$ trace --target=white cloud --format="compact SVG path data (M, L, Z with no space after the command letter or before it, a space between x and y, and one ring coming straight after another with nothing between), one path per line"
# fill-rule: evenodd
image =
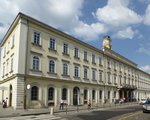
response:
M150 74L150 65L144 65L146 66L141 66L141 68L139 68Z
M149 4L146 10L143 21L145 23L143 24L150 25L150 4Z
M137 24L141 22L142 21L142 17L132 10L128 8L129 1L127 0L108 0L108 2L106 6L102 8L98 8L96 12L96 15L99 21L112 26L118 27L122 26L126 26L134 24Z
M76 34L81 38L85 37L83 38L89 41L99 40L98 39L100 34L102 34L106 32L107 31L106 26L102 25L104 24L98 23L94 23L90 25L86 24L82 22L80 22L80 23L76 28L75 26L75 30L74 28Z
M115 34L115 38L116 37L120 39L126 39L124 38L132 39L134 37L135 33L132 29L131 27L128 27L124 29L117 32L117 34Z
M150 43L145 44L147 45L140 44L140 46L138 50L139 53L143 53L150 56Z

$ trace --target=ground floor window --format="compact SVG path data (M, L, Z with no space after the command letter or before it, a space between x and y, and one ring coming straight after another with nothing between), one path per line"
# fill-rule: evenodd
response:
M84 100L87 100L87 90L85 88L84 93Z
M62 90L62 98L63 100L67 100L67 90L68 89L64 88Z
M31 89L31 100L38 100L38 87L37 86L33 86Z
M54 98L54 88L52 87L51 86L48 90L48 100L53 100Z
M95 90L92 90L92 99L95 100Z

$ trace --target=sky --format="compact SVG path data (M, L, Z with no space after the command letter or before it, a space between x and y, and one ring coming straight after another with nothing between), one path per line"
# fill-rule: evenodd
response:
M139 65L137 66L150 74L150 0L0 0L0 41L2 40L8 29L15 18L19 12L21 12L45 23L70 35L91 45L97 48L102 48L102 40L105 35L109 35L112 40L112 49L116 52L122 55L132 61Z

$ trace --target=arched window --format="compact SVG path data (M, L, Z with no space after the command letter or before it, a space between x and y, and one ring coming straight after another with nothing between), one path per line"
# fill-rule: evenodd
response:
M48 100L54 100L54 88L52 87L51 86L48 90Z
M31 89L31 100L38 100L38 87L37 86L33 86Z
M87 100L87 90L85 88L84 93L84 100Z
M52 60L50 60L49 63L49 72L51 73L55 73L55 62Z
M63 100L67 100L67 90L68 89L64 88L62 90L62 98Z
M39 62L40 64L39 60L40 61L38 56L34 56L33 59L33 69L35 70L39 70Z

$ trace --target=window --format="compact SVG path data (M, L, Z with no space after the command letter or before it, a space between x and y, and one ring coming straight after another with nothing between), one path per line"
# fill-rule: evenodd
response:
M87 61L87 51L84 51L84 60Z
M114 69L116 72L116 62L114 62Z
M65 62L63 65L63 75L68 75L68 66Z
M124 77L124 84L126 84L126 77Z
M87 68L84 68L84 79L88 79L88 72Z
M85 88L84 93L84 100L87 100L87 90Z
M99 57L99 65L102 65L102 57Z
M95 90L92 90L92 99L95 100Z
M3 77L5 74L5 64L3 64Z
M114 83L116 84L117 83L116 76L115 74L114 76Z
M92 79L95 80L96 80L96 71L94 70L92 70Z
M38 100L38 87L37 86L33 86L31 89L31 100Z
M95 56L96 55L92 54L92 63L95 63Z
M15 47L14 46L15 35L12 36L11 44L11 48Z
M108 75L108 83L111 83L111 77L110 73L106 74Z
M121 72L121 64L119 64L119 69Z
M99 94L99 99L102 99L102 91L100 89Z
M48 100L54 100L54 88L52 87L51 86L48 90Z
M119 75L120 85L122 85L122 77L120 76Z
M116 91L114 91L114 98L116 98Z
M68 44L64 43L63 48L63 52L64 54L68 54Z
M13 71L13 57L11 57L11 61L10 72Z
M79 57L78 54L78 48L74 48L74 57L78 58Z
M52 60L50 60L49 63L49 72L51 73L55 73L55 62Z
M34 32L34 36L32 37L34 37L33 42L38 45L40 45L40 33L36 32Z
M107 60L107 66L110 70L110 60Z
M55 50L55 39L54 38L50 38L49 48L53 50Z
M79 68L80 67L76 66L74 68L74 75L75 77L79 77Z
M33 58L33 69L35 70L39 70L39 57L35 56Z
M102 81L103 81L103 71L99 71L99 80Z
M67 100L67 89L65 88L63 88L62 93L62 98L63 100Z
M110 91L108 91L108 99L110 99Z

